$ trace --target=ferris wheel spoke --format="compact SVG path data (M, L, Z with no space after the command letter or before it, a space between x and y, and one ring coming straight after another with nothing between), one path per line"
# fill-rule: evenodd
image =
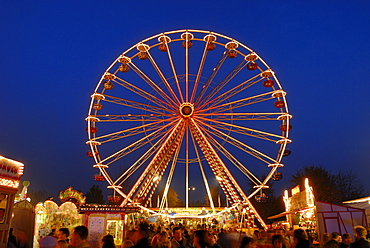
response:
M208 78L206 82L198 96L196 97L195 104L197 106L199 102L200 101L201 101L204 95L207 91L210 88L211 84L222 66L225 61L227 57L227 53L225 50L222 55L220 59L214 68L211 74Z
M224 102L237 94L241 92L243 92L250 87L260 82L263 78L259 77L259 75L257 75L253 77L236 86L229 90L212 99L211 98L209 102L205 102L203 108L206 104L207 105L211 107L219 104L222 102Z
M162 108L173 108L173 105L169 104L169 103L164 101L145 91L140 88L135 86L124 80L119 77L115 77L120 81L115 80L111 80L113 81L117 84L129 90L135 94L140 96L153 103L156 104Z
M210 43L210 39L208 39L204 46L204 48L201 60L200 61L200 65L199 65L196 77L193 88L190 100L190 102L193 102L196 94L199 83L203 70L206 59L208 53L208 49L207 49ZM214 37L213 35L209 37Z
M248 145L240 141L221 131L215 128L211 125L209 125L205 123L201 123L202 130L206 133L207 132L208 132L228 143L242 150L255 157L269 165L276 162L276 160L255 149ZM264 159L268 159L272 162L268 162ZM209 130L205 130L205 127L209 128Z
M112 96L106 95L104 95L105 99L103 101L125 106L135 109L143 110L149 112L153 113L162 114L169 111L169 109L165 108L161 108L154 106L138 102L120 98Z
M97 136L96 136L90 140L92 141L96 141L101 143L101 144L128 137L140 134L143 134L157 130L163 127L163 122L165 121L159 121L161 122L156 122L138 126L131 128L119 131L119 132L110 133L105 135ZM170 120L167 121L174 121L174 119Z
M279 120L283 120L287 118L291 119L291 115L284 113L278 112L280 113L217 113L211 112L213 113L208 113L196 114L201 118L210 118L215 119L221 121L226 120L224 121L228 121L233 120L231 121L240 120L249 120L253 121L254 120L258 121L263 120L270 120L274 121Z
M192 42L188 39L191 38L187 35L185 35L185 78L185 98L187 103L189 100L189 43Z
M101 163L106 163L107 165L114 162L130 153L143 146L158 138L159 137L160 137L166 133L166 128L169 127L173 128L175 121L165 125L149 134L147 136L143 137L127 146L111 155L101 160ZM107 162L110 161L109 163Z
M223 112L232 109L243 107L249 105L254 104L265 101L270 100L274 98L273 94L272 93L274 92L268 92L262 94L237 100L219 105L206 108L199 110L199 113L203 113L212 110L217 113Z
M228 84L242 69L246 66L248 62L244 60L238 64L235 68L210 91L199 103L199 105L208 104L214 96Z
M153 90L170 104L175 105L179 104L177 103L170 97L154 82L143 72L133 63L132 62L128 64L132 70L133 69L136 73L136 74L140 76Z
M170 49L170 45L169 47L168 42L165 42L165 44L169 61L173 75L173 76L175 80L178 93L182 102L184 101L183 95L177 76L178 75L176 71L176 70L172 57Z
M96 122L161 122L172 121L177 117L173 116L176 114L146 114L136 115L132 114L118 115L113 115L107 114L105 115L90 115L85 119L87 120L91 119L91 121Z
M276 143L279 140L284 139L284 136L274 134L254 129L240 126L238 125L232 124L225 122L221 122L213 119L203 118L198 118L203 121L212 122L212 126L215 128L233 132L236 133L242 134L248 136L257 138L269 141Z

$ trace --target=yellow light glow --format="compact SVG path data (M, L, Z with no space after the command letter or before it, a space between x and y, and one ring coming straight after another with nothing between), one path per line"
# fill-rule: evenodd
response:
M4 186L14 188L18 188L19 186L19 181L17 180L10 179L0 178L0 186Z
M298 193L300 193L300 189L298 184L296 187L294 187L291 191L293 196L294 195Z

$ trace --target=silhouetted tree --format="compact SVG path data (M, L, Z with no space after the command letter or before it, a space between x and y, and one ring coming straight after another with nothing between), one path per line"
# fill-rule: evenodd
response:
M363 186L359 180L351 170L342 171L338 171L337 174L333 174L321 166L316 166L312 165L310 166L305 166L299 170L293 175L291 180L292 186L300 185L301 189L305 188L304 187L304 179L307 178L309 179L309 183L313 190L316 200L331 203L341 204L343 201L358 198L366 195L366 193Z
M359 179L353 172L352 170L346 170L344 171L339 171L337 175L335 176L335 180L340 198L340 202L347 201L345 200L350 200L367 196L369 192L366 192L364 187Z
M226 204L225 200L225 196L220 193L220 187L218 186L212 186L210 189L210 194L211 192L212 199L214 206L215 207L219 207L219 200L221 205L221 206L225 206ZM210 206L210 201L207 193L205 196L205 202L206 206Z
M35 206L36 204L40 202L45 202L43 201L50 199L48 198L53 198L51 193L48 192L44 190L39 190L37 191L33 190L29 190L27 193L27 198L28 196L31 200L31 204Z
M93 185L86 194L86 203L104 204L105 204L104 196L101 189L100 189L98 185Z
M293 187L299 184L301 189L304 189L304 182L305 178L308 178L310 184L313 189L316 200L321 201L333 203L338 203L339 201L338 192L335 181L335 176L321 166L316 166L313 165L309 166L305 166L297 171L296 174L292 175L292 179L290 181Z
M178 197L178 195L176 191L170 187L169 188L167 195L167 199L168 207L175 207L184 206L184 204ZM164 187L157 193L153 194L152 199L152 205L153 207L157 207L158 205L158 195L159 197L159 205L160 205L164 192L165 188Z

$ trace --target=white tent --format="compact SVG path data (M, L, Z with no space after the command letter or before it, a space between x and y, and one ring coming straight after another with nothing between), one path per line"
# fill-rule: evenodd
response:
M318 222L318 226L321 233L328 233L337 232L341 234L348 233L353 235L353 227L359 225L363 226L367 226L367 222L364 209L334 204L317 201L315 202L316 208L316 218Z
M367 197L351 200L343 202L344 205L365 210L366 215L367 223L370 223L370 196L368 197Z

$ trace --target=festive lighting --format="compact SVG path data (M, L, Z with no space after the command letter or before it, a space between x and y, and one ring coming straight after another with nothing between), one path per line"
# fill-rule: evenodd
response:
M0 178L0 186L4 186L14 188L18 188L19 186L19 181L17 180L10 179Z

